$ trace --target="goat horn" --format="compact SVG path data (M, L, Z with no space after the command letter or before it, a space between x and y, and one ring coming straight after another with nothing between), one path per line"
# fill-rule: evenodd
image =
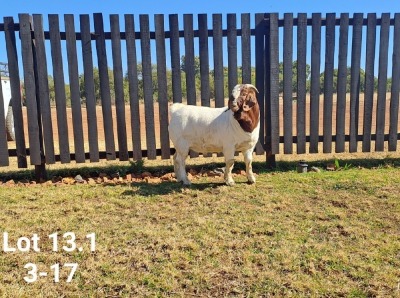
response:
M254 89L258 94L259 92L255 86L251 84L246 84L246 88L247 87Z

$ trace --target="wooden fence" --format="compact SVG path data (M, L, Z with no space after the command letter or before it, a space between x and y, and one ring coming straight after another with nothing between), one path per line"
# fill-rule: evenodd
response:
M65 31L61 31L59 15L48 15L48 30L44 28L43 15L20 14L17 22L11 17L4 17L4 23L0 24L0 33L4 33L6 51L13 99L12 103L16 136L15 149L4 138L0 138L0 166L8 166L10 156L17 156L19 167L27 167L27 155L40 173L44 168L44 164L61 163L120 159L170 158L172 151L168 134L168 108L167 85L172 84L172 102L180 102L185 97L188 104L196 105L198 95L202 106L210 106L210 87L214 89L215 106L224 106L224 58L227 62L229 91L238 82L255 82L258 89L261 112L260 143L255 151L260 154L266 153L268 162L273 165L275 154L316 153L322 143L324 153L331 153L335 142L335 152L371 151L374 140L376 151L396 151L399 138L400 36L400 14L365 15L357 13L350 17L346 12L339 15L314 13L310 17L305 13L283 15L258 13L254 15L240 14L240 29L236 14L197 15L197 30L193 14L183 14L183 25L179 15L155 15L152 24L149 15L141 15L136 20L132 14L123 15L109 15L110 32L105 32L103 14L79 15L79 29L75 28L75 15L63 15ZM99 70L101 106L105 144L104 151L99 146L99 131L93 70L96 61ZM49 98L49 68L54 81L56 116L56 128ZM155 108L152 64L157 64L158 119L155 119ZM196 93L195 56L200 57L200 95ZM65 82L70 88L72 124L67 116ZM80 68L84 75L85 105L81 103L79 80ZM360 101L360 75L362 64L365 70L365 90ZM20 85L23 80L26 108L21 105ZM124 94L123 82L125 74L129 84L129 94ZM109 68L113 70L114 90L110 90ZM390 92L387 99L388 71L392 80ZM129 96L129 113L127 116L124 97ZM185 56L184 77L181 70L181 55ZM376 61L378 77L377 91L374 87ZM0 97L0 118L4 116L2 95ZM167 79L167 64L172 72L171 84ZM139 83L143 85L143 98L138 98ZM293 99L293 81L297 84L296 100ZM307 64L311 60L311 75L307 79ZM210 85L210 68L213 68L214 85ZM297 72L293 78L292 65L297 60ZM144 102L144 120L140 112L140 102ZM283 62L283 75L280 79L279 62ZM323 93L321 97L321 70L323 70ZM5 135L5 126L0 124L0 135ZM350 87L347 91L348 68L350 72ZM183 95L182 82L184 78L187 91ZM83 127L83 116L87 122L87 134ZM252 60L255 61L255 76L252 72ZM375 50L379 31L379 51ZM242 78L238 77L238 65L242 70ZM139 130L144 121L145 134ZM138 76L139 61L143 67ZM309 94L306 87L308 79L310 83ZM68 80L64 78L67 64ZM161 132L156 134L155 123ZM111 92L116 95L114 105ZM168 19L168 30L163 26ZM389 49L393 56L389 60ZM280 80L283 87L280 93Z

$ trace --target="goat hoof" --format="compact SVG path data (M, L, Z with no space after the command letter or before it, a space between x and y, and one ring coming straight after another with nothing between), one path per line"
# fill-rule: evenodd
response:
M251 177L250 179L249 177L247 183L250 184L255 184L256 180L254 177Z
M191 186L191 182L189 181L182 181L183 186Z
M227 180L229 181L225 181L226 185L229 186L234 186L235 184L236 183L232 180Z

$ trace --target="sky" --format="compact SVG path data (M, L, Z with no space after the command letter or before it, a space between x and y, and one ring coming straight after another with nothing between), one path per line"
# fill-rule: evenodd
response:
M277 0L273 1L267 0L248 0L244 1L234 0L225 1L219 0L204 0L198 1L176 0L146 0L138 1L116 0L112 1L108 0L70 0L66 1L54 0L19 0L15 1L6 1L1 10L0 16L10 16L17 17L19 13L58 14L90 14L99 12L106 14L157 14L178 14L191 13L195 14L202 13L210 14L215 13L251 13L274 12L280 13L291 12L295 13L302 12L306 13L319 12L323 13L334 12L338 13L343 12L353 13L356 12L374 12L378 13L387 12L400 12L400 1L396 0L335 0L331 1L321 0Z
M208 23L212 21L211 14L224 14L233 13L237 14L237 21L239 26L241 13L251 13L251 24L254 24L254 13L260 13L271 12L278 13L282 19L284 13L293 13L295 17L297 13L306 13L310 15L315 12L322 13L322 18L327 13L335 12L338 16L344 12L349 13L351 18L353 13L360 12L365 14L373 12L379 16L384 12L393 14L396 12L400 13L400 0L335 0L331 1L321 0L291 0L277 0L273 1L263 0L232 0L228 1L216 0L189 1L185 0L144 0L140 1L114 0L96 0L70 0L66 1L54 0L19 0L15 1L5 1L0 12L0 24L4 17L11 16L18 22L18 13L42 14L43 18L45 31L48 30L47 14L60 14L60 27L63 32L63 14L75 14L75 28L79 28L78 20L80 14L102 13L104 18L104 29L109 32L108 14L119 14L122 23L124 14L133 14L137 23L139 14L148 14L151 22L155 14L165 14L166 30L168 30L168 14L178 14L182 20L183 14L194 14L194 29L197 28L197 14L209 14ZM0 62L7 61L4 45L4 33L0 32ZM226 26L226 17L223 17L223 26ZM154 30L154 25L150 22L150 30ZM180 20L180 28L182 29L182 23ZM251 61L254 65L254 56Z

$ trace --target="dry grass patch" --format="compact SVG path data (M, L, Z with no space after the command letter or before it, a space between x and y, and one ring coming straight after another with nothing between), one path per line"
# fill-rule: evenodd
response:
M222 185L222 178L199 178L191 188L183 188L177 183L164 182L159 184L135 183L115 186L87 185L36 187L2 187L0 193L0 230L9 232L12 237L28 236L37 233L42 240L54 232L75 232L79 243L83 243L85 234L95 232L97 237L96 252L90 252L86 242L82 252L51 252L51 245L44 240L41 253L0 253L0 270L2 274L0 293L3 297L192 297L221 297L225 296L254 297L273 295L283 297L394 297L399 294L400 269L400 171L398 167L381 167L376 169L350 169L345 171L298 174L292 171L259 174L257 185L247 185L245 176L236 177L237 185L232 188ZM72 283L65 283L65 273L59 283L53 283L50 276L28 285L23 278L27 271L22 267L29 262L37 263L41 270L55 263L76 262L79 266Z

